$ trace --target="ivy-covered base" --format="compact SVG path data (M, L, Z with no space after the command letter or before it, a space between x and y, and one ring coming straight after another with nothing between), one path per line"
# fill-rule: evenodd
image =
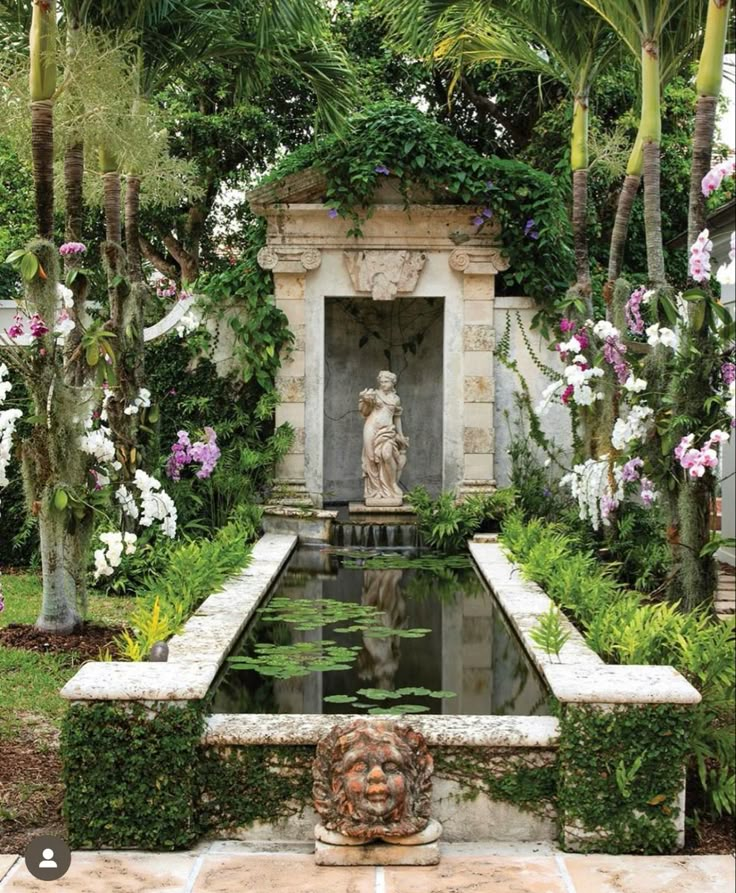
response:
M223 749L201 747L198 783L201 798L198 807L198 823L203 834L230 830L251 825L256 821L274 822L299 812L312 802L312 763L315 753L314 746L250 745Z
M605 708L582 706L567 706L562 710L559 764L558 804L562 826L561 841L565 849L584 852L657 854L671 852L677 848L677 820L680 813L679 800L683 785L683 771L688 752L688 728L693 714L688 708L664 704Z
M432 749L435 765L435 777L453 780L460 787L462 799L473 800L482 793L493 799L511 803L523 810L547 818L554 818L556 809L556 754L554 750L540 750L482 747L445 747Z
M174 850L192 845L199 835L196 818L198 758L204 723L202 706L162 706L153 712L138 704L97 703L90 705L75 705L67 713L62 732L61 751L63 762L63 778L66 789L64 813L68 826L68 838L71 848L135 848L155 850Z

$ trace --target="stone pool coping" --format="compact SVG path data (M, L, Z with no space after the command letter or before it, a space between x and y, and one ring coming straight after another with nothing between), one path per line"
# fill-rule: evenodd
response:
M200 700L206 696L225 659L252 616L263 596L268 592L297 545L297 537L293 535L265 534L254 544L249 565L238 574L228 579L221 590L209 596L192 615L179 633L169 640L169 660L165 663L89 661L77 673L61 690L61 696L70 701L181 701Z
M492 542L469 542L469 548L481 576L495 596L555 698L562 703L609 705L630 704L698 704L702 695L672 666L638 665L608 665L586 644L582 635L567 618L561 615L561 624L570 636L558 655L549 655L533 641L531 632L554 603L537 584L523 579L520 567L508 558L500 544Z
M168 663L88 661L60 692L69 701L111 700L160 701L187 701L205 698L229 652L298 545L296 535L267 533L255 543L249 565L206 599L185 624L183 631L170 639ZM695 688L671 666L606 665L588 646L577 629L563 615L560 621L570 636L557 657L545 653L534 641L530 634L553 603L538 585L523 579L520 567L508 558L501 545L484 537L468 545L481 577L493 593L554 697L562 703L617 704L697 704L702 698ZM411 721L435 743L543 747L557 741L557 721L550 717L524 717L435 715L427 717L411 716ZM312 743L349 715L259 714L243 715L215 714L208 720L206 740L220 743L241 741L298 743Z

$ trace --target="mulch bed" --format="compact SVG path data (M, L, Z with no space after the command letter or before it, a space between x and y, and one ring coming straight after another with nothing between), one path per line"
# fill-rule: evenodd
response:
M101 653L107 649L115 656L115 651L112 639L122 631L122 627L113 627L94 624L85 624L78 633L61 635L39 631L31 624L10 624L0 630L0 644L8 647L41 653L64 654L73 654L73 663L99 659Z
M0 761L0 853L23 853L29 841L39 834L65 836L65 828L61 815L63 788L61 777L61 764L58 748L58 731L40 719L29 716L20 738L0 740L0 750L2 754Z

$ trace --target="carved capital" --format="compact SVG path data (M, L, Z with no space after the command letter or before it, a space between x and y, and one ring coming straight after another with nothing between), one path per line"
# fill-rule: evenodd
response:
M316 269L321 265L322 254L319 249L311 247L273 246L265 246L258 252L257 261L261 268L278 273L293 273L297 274Z
M508 259L502 254L500 249L496 247L461 247L452 251L449 257L449 264L451 269L469 275L494 275L509 268Z
M423 251L401 250L365 250L361 251L347 251L343 253L347 269L356 292L369 292L375 300L394 300L398 294L409 294L414 291L421 271L426 261L426 255Z

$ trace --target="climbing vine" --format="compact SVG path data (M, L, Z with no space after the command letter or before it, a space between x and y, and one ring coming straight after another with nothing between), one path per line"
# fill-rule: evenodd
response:
M396 185L407 209L420 204L465 204L477 232L498 226L500 242L510 261L510 268L501 278L502 291L530 296L550 311L556 295L563 293L571 278L572 262L566 210L560 188L553 178L517 161L482 156L453 136L448 130L411 105L395 101L371 104L352 118L349 133L343 137L328 137L303 147L283 159L265 179L270 182L313 166L324 172L327 182L324 198L328 215L349 220L348 235L359 236L363 222L372 215L376 190L389 176ZM468 240L467 233L449 232L449 238L459 245Z

